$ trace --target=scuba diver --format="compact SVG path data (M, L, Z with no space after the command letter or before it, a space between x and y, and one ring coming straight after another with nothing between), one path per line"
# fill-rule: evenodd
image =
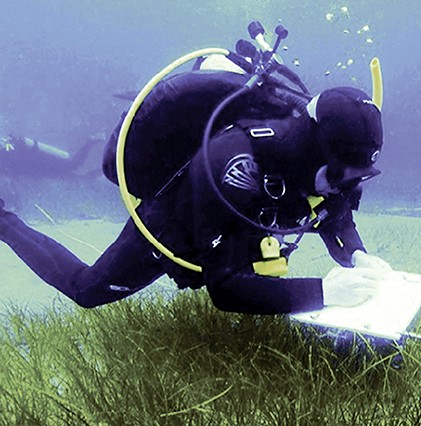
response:
M75 154L71 155L66 151L53 146L33 139L28 137L20 137L12 135L0 138L0 170L5 174L55 177L68 175L74 172L83 165L90 152L98 141L95 139L88 139Z
M312 97L301 80L277 58L276 51L287 30L277 26L278 39L273 49L265 46L262 41L263 30L259 23L252 23L249 28L250 35L263 47L258 51L250 42L239 41L236 53L229 53L221 66L209 65L210 57L198 60L193 70L155 82L131 118L131 110L123 115L106 148L103 165L104 175L122 188L127 187L129 195L142 200L120 234L92 266L86 264L57 242L31 228L15 215L2 208L0 212L0 238L42 279L82 306L88 308L116 301L142 290L165 273L174 279L180 288L198 288L206 286L214 305L221 310L254 314L279 314L319 309L327 305L353 306L371 298L389 265L380 258L367 254L352 217L352 211L358 209L364 181L377 175L379 171L374 166L383 145L381 115L379 108L367 94L357 88L343 87L328 89ZM329 272L325 278L287 278L288 261L304 234L309 232L319 234L333 259L340 265ZM122 171L119 159L124 158Z

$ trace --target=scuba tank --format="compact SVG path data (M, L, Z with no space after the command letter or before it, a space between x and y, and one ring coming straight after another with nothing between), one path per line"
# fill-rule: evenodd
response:
M10 136L1 138L1 143L6 151L11 152L15 150L16 148L22 150L27 150L39 154L53 157L57 159L68 160L70 159L70 155L68 152L45 143L40 142L28 137L16 137L9 135Z
M27 148L32 149L36 149L40 152L53 157L65 160L70 160L70 154L65 151L55 147L35 140L27 137L23 137L25 138L21 139L25 144Z

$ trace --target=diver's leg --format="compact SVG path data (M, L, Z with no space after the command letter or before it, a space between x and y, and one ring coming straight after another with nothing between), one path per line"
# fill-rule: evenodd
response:
M15 215L1 210L0 217L0 239L8 245L38 276L82 306L87 307L92 307L115 301L130 295L152 283L156 279L163 274L163 267L160 261L153 256L151 245L146 240L137 230L130 219L117 239L91 267L85 264L62 245L45 235L29 227Z

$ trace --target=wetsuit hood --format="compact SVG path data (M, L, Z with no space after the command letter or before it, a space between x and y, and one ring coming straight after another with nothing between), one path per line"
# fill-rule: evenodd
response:
M381 118L381 113L369 96L364 92L358 89L350 87L339 87L326 90L311 100L307 108L308 114L314 122L317 142L325 161L329 165L328 178L334 185L339 187L352 181L366 179L377 175L381 172L373 166L380 154L383 143L383 134Z

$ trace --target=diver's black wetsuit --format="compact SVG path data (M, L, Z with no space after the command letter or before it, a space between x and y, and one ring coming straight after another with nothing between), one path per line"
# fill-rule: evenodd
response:
M251 264L260 259L259 244L265 233L240 221L213 195L203 171L203 154L199 148L202 132L207 119L219 101L242 84L245 77L228 73L190 73L173 78L161 84L149 95L136 117L129 133L126 150L126 172L130 192L142 198L140 215L157 239L173 251L175 255L202 266L203 274L187 270L160 255L137 229L130 219L117 239L92 266L84 264L60 244L30 228L13 214L4 211L0 216L0 239L6 243L43 279L82 306L92 307L117 300L139 291L165 273L174 278L179 286L197 288L205 284L215 305L222 310L259 314L287 313L321 308L323 304L321 278L290 279L259 276L254 273ZM269 221L275 219L280 226L296 226L297 220L310 213L307 196L314 194L314 174L323 163L312 138L311 120L303 116L295 118L288 109L275 113L265 105L262 99L242 99L242 103L232 105L214 127L218 129L211 143L211 161L217 183L224 194L240 211L254 218L268 215ZM319 232L333 258L343 266L350 266L352 251L364 248L356 230L351 211L357 207L360 194L357 189L351 189L346 193L329 197L323 206L331 213L313 232ZM104 158L104 173L116 183L115 152L118 129L110 139ZM249 138L250 130L256 128L274 129L275 137ZM265 177L275 186L268 191L263 184ZM285 193L278 198L279 184L285 185Z

